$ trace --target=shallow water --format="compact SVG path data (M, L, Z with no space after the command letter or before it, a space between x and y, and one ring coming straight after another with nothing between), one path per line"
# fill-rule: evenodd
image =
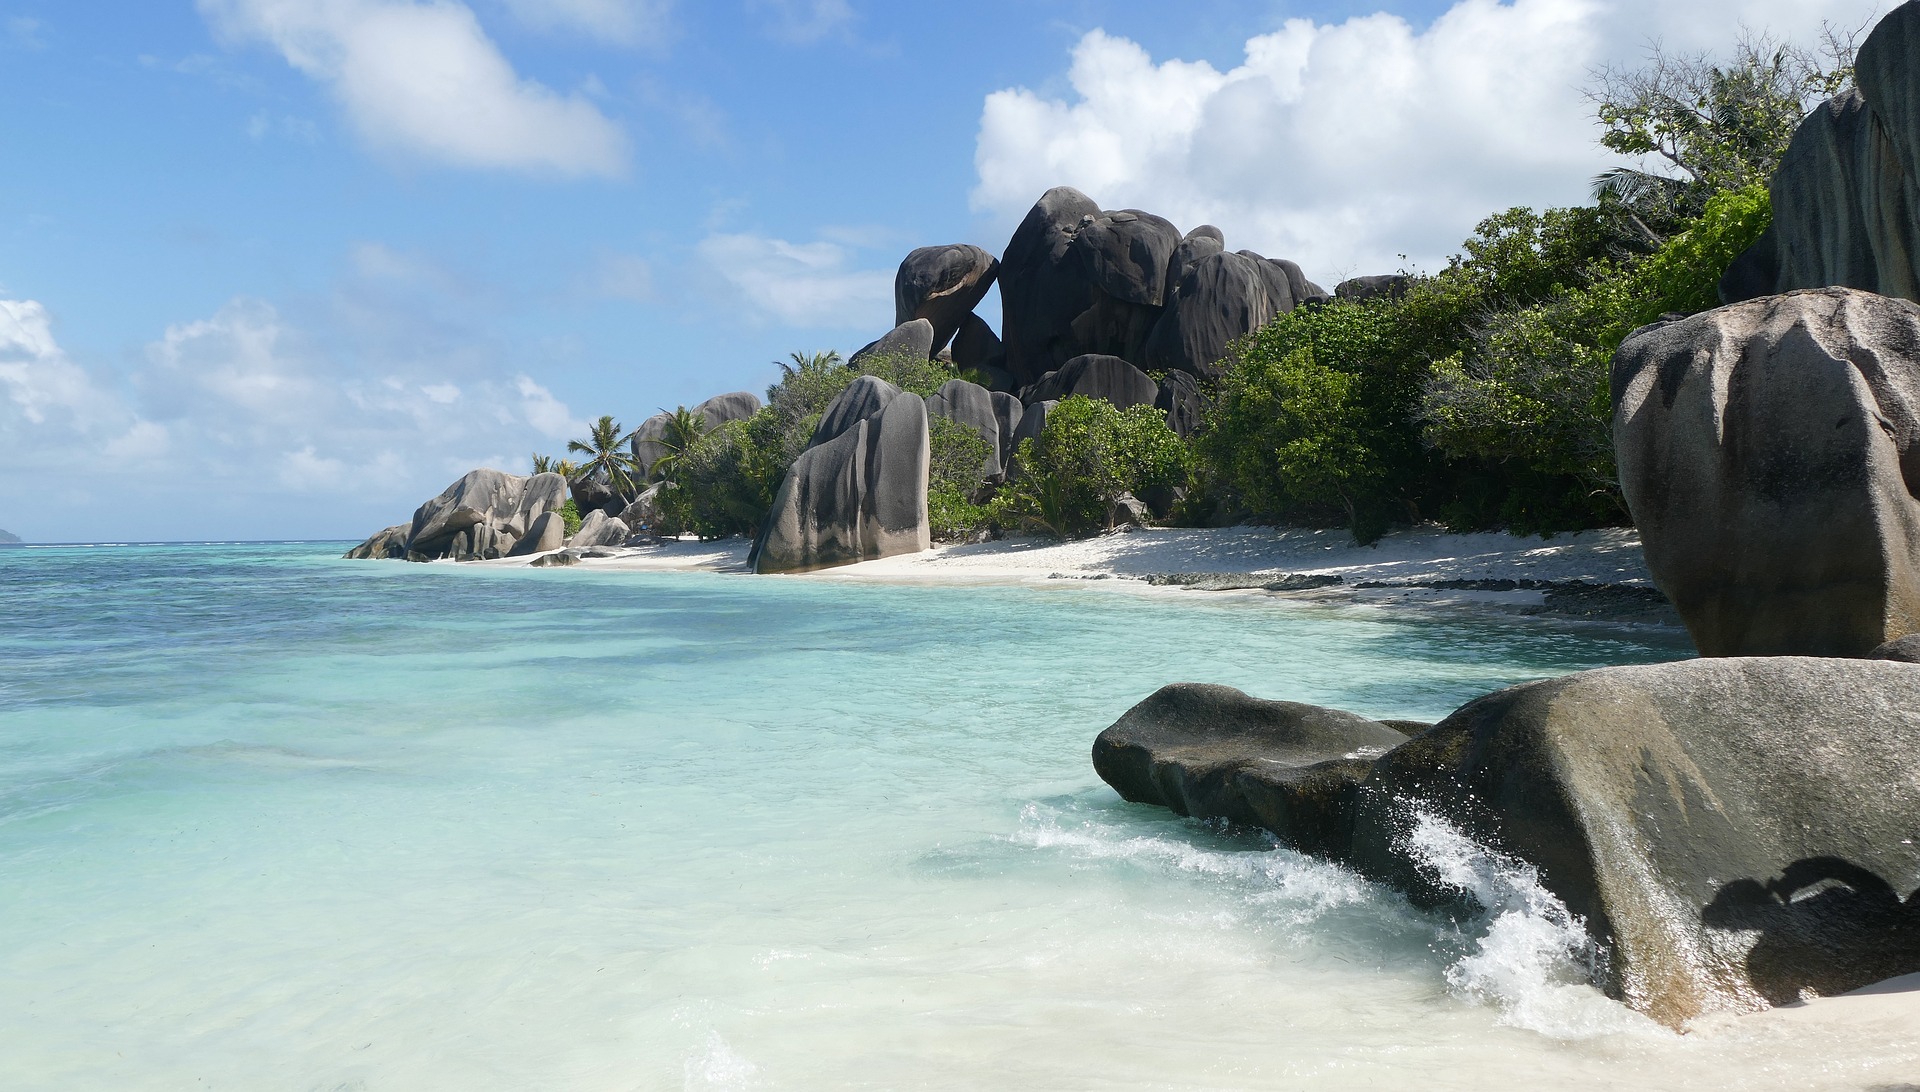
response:
M1428 621L1234 596L1131 596L1096 587L930 589L698 574L651 575L339 562L328 545L0 550L0 1086L176 1089L1433 1088L1575 1087L1870 1088L1920 1074L1920 1030L1866 1026L1797 1034L1738 1027L1678 1038L1586 988L1555 906L1521 870L1430 827L1423 843L1435 863L1486 887L1497 912L1454 927L1336 868L1119 800L1092 775L1087 746L1101 728L1164 681L1199 680L1384 716L1431 719L1499 685L1605 664L1673 659L1686 651L1671 633L1513 622Z

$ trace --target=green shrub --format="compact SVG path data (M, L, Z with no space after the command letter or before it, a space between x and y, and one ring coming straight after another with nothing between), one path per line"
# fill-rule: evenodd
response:
M569 497L559 509L561 515L566 536L570 538L580 530L582 519L575 501Z
M1109 527L1112 506L1122 493L1139 493L1183 484L1190 470L1190 456L1185 444L1166 424L1161 412L1147 405L1121 410L1104 401L1074 395L1057 403L1038 438L1023 441L1015 456L1016 471L991 503L989 517L998 527L1038 531L1064 538L1084 536Z
M988 511L978 500L986 483L984 471L992 452L991 444L972 427L938 415L929 415L930 457L928 495L929 518L933 537L942 540L958 539L977 531L987 525Z
M1670 312L1691 314L1719 307L1718 282L1736 258L1759 238L1773 220L1770 199L1766 186L1756 185L1718 193L1707 201L1701 218L1640 264L1635 273L1635 292L1640 298L1632 316L1634 326L1651 323Z

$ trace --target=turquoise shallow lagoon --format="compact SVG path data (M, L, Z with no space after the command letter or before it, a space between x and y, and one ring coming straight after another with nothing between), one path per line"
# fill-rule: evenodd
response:
M1432 719L1490 688L1582 668L1685 656L1676 634L1501 620L1418 619L1236 596L1122 594L1102 587L900 587L704 574L628 574L342 562L326 545L0 549L0 1086L12 1088L461 1089L1869 1087L1920 1069L1920 1049L1871 1028L1803 1036L1731 1028L1679 1038L1651 1027L1592 991L1523 911L1456 926L1336 869L1118 799L1093 776L1087 750L1096 732L1164 681L1207 681L1384 716Z

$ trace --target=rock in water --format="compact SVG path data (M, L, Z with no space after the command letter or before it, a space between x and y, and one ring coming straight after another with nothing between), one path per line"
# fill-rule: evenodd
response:
M380 531L344 555L344 559L405 559L407 551L406 546L411 530L411 524L401 524Z
M1122 409L1136 405L1152 405L1157 398L1158 388L1152 379L1125 360L1115 356L1091 354L1073 358L1056 371L1049 373L1024 393L1026 402L1056 401L1074 395L1105 400Z
M1807 992L1828 996L1920 968L1920 667L1897 662L1779 657L1720 659L1603 669L1504 690L1468 704L1431 730L1382 757L1358 792L1352 860L1362 870L1434 900L1446 896L1406 837L1425 811L1481 843L1535 865L1542 884L1581 917L1606 954L1600 982L1610 995L1676 1029L1701 1014L1787 1004Z
M1920 310L1913 303L1839 288L1762 298L1637 331L1622 345L1613 364L1614 437L1622 490L1640 530L1651 575L1679 611L1702 655L1863 655L1885 642L1920 629Z
M1798 289L1844 286L1920 301L1920 63L1920 2L1910 0L1887 15L1860 46L1855 67L1856 86L1813 111L1799 126L1771 182L1773 221L1761 239L1735 261L1721 282L1721 299L1732 302Z
M948 345L998 278L999 262L983 249L969 245L922 247L911 252L898 269L894 286L897 325L926 318L932 326L932 348L936 351Z
M879 339L864 346L849 358L847 366L854 367L870 356L902 356L922 360L932 359L934 349L934 329L932 323L923 318L914 319L900 325Z
M815 434L815 442L793 464L782 483L749 560L757 573L800 572L929 549L932 542L926 501L930 458L927 407L921 397L866 375L830 404Z
M1408 738L1389 726L1348 713L1297 703L1259 700L1227 686L1177 684L1165 687L1137 705L1095 740L1092 759L1097 773L1126 800L1168 807L1180 815L1221 819L1268 830L1293 850L1344 860L1351 840L1355 789L1378 757Z
M560 475L548 473L524 478L489 469L473 470L417 510L408 532L406 547L408 559L431 560L447 557L498 557L519 538L540 514L560 508L566 500L568 485ZM464 539L456 550L456 539L464 534Z

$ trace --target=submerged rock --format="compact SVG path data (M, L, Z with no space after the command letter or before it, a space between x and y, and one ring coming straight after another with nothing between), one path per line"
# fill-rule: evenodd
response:
M1648 567L1685 622L1702 655L1790 654L1860 656L1889 640L1920 629L1920 331L1920 306L1868 293L1834 288L1763 298L1635 331L1613 361L1614 440L1622 489L1643 539Z
M1409 839L1424 815L1537 868L1540 882L1581 919L1606 956L1598 975L1608 993L1671 1027L1714 1011L1748 1011L1814 994L1830 995L1920 969L1920 678L1920 667L1897 662L1776 657L1712 659L1596 670L1504 690L1476 701L1376 762L1354 805L1353 864L1434 904L1462 894L1434 880L1433 863Z
M1344 860L1351 838L1355 790L1378 756L1407 741L1404 734L1381 723L1351 714L1304 704L1259 700L1227 686L1177 684L1165 687L1136 706L1095 740L1092 757L1096 772L1126 800L1168 807L1180 815L1221 819L1268 830L1291 849Z

